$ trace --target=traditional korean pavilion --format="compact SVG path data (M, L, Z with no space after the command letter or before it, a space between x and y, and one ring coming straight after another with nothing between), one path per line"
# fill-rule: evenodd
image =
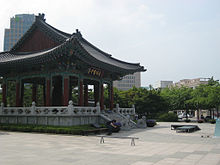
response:
M36 94L38 85L43 85L44 105L47 106L55 106L68 105L69 100L71 100L73 88L78 87L78 106L88 106L88 85L94 85L94 98L95 106L98 101L102 110L104 107L104 91L103 84L108 84L109 88L109 107L112 109L114 105L113 100L113 81L118 80L122 77L128 74L132 74L136 72L145 71L144 67L137 63L128 63L114 58L109 54L99 49L84 39L78 30L72 34L65 33L53 27L45 22L44 14L39 14L30 28L18 42L14 46L10 51L0 53L0 77L3 77L2 92L2 101L6 107L7 103L7 81L16 81L16 89L15 93L16 97L16 107L23 107L24 85L26 83L32 84L32 101L37 102Z

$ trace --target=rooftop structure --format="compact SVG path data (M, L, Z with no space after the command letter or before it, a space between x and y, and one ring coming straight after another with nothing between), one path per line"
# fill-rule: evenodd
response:
M185 79L181 80L178 82L173 84L173 86L175 86L179 87L184 86L192 88L194 88L200 85L201 84L208 84L208 82L209 78L198 78L194 79Z
M165 88L171 86L173 83L173 81L158 81L154 86L154 88L162 88L160 89Z

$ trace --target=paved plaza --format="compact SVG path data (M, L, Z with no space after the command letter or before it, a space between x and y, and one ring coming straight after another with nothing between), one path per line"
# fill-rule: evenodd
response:
M92 136L78 136L64 135L44 134L30 133L8 132L0 131L0 165L80 165L177 165L220 165L220 138L213 138L215 125L206 123L197 124L202 130L192 133L176 133L176 131L170 129L170 124L181 124L179 123L165 123L161 122L156 126L152 128L140 129L136 129L129 131L122 131L111 136L130 136L139 137L139 139L135 141L135 146L130 145L131 139L105 138L105 144L100 144L100 137Z

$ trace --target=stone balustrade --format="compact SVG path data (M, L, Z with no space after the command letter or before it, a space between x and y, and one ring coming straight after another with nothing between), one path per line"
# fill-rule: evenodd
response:
M119 104L116 104L116 108L114 108L114 112L124 115L135 115L135 107L133 104L131 108L123 108L119 107Z
M80 115L99 115L100 113L100 107L99 102L96 107L89 107L73 106L73 102L71 101L69 101L69 105L68 106L64 106L54 107L55 106L47 107L37 107L35 104L35 102L33 102L31 107L4 107L3 104L1 104L0 115L17 115L15 116L23 115L27 115L46 116L57 115L66 116L70 116L75 115L73 116Z
M39 107L35 105L35 102L33 102L31 107L4 107L3 103L1 104L0 109L0 123L13 124L24 124L47 125L65 126L80 125L91 124L98 123L103 124L107 121L106 120L103 116L100 109L100 105L98 102L96 107L90 107L74 106L72 101L69 101L69 105L67 106L61 106L57 107L53 106L47 107ZM129 117L136 113L134 107L130 108L120 108L118 104L115 110L114 110L119 116L123 116L123 121L129 121L128 117Z

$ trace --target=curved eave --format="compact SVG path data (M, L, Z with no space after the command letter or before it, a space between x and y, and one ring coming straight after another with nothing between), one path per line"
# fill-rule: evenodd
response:
M58 46L51 49L39 52L31 53L21 53L5 52L0 54L0 68L0 73L4 73L11 68L20 67L25 67L30 65L34 65L41 64L56 60L60 57L64 55L63 51L69 51L69 49L73 49L75 54L74 55L81 60L89 65L94 66L98 68L106 70L110 72L124 75L127 74L131 74L137 72L146 71L143 66L140 66L140 64L135 64L123 62L112 57L93 47L84 40L80 39L75 35L74 35L62 44ZM5 58L1 58L4 55Z
M102 66L109 71L113 71L117 73L121 73L122 72L128 74L136 72L139 72L146 71L142 65L141 67L139 63L130 63L119 60L114 58L110 55L98 49L87 41L85 39L81 38L82 39L78 39L79 44L82 50L84 50L84 55L85 57L83 58L85 62L89 59L89 61L93 63L93 65L97 66L98 68L100 65ZM79 57L82 58L82 55Z
M62 45L59 46L55 47L46 51L38 52L29 54L27 53L9 54L7 55L8 52L6 52L6 56L8 56L8 59L4 60L5 61L0 60L0 74L7 74L9 70L15 69L19 69L28 67L36 65L43 64L53 61L57 60L58 57L63 55L62 51Z

